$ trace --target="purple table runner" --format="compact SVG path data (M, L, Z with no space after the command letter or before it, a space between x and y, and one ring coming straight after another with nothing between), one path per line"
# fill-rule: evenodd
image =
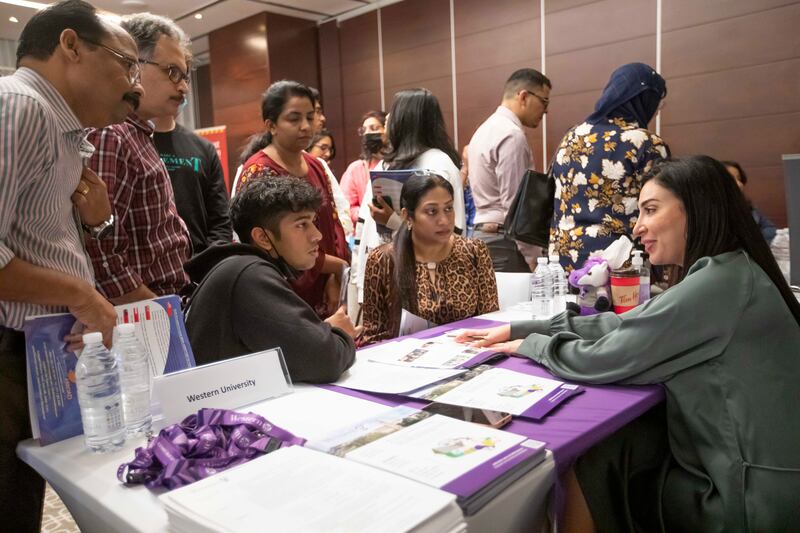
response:
M581 384L585 391L558 406L543 419L537 420L517 417L503 429L529 438L546 442L546 448L552 451L559 473L566 471L578 457L589 449L664 400L664 391L659 385L641 386L595 385ZM413 407L421 408L429 402L395 395L360 392L333 385L324 387L346 394L391 406L406 404ZM450 330L463 328L472 329L493 327L503 323L477 318L471 318L423 331L410 336L416 338L432 338ZM540 365L528 359L516 357L510 357L494 366L541 377L558 379Z

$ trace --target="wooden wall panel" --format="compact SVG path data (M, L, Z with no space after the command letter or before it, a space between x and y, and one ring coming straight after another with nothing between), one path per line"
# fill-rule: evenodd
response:
M214 109L214 121L216 125L226 125L229 156L229 175L233 176L238 165L238 156L249 136L262 129L260 114L260 96L269 83L270 74L267 50L267 23L266 14L258 14L213 32L209 36L211 87Z
M319 39L320 89L326 121L326 127L332 132L337 150L337 155L331 163L331 167L335 175L340 179L348 163L344 146L344 123L341 72L341 60L339 48L339 30L337 22L333 21L319 25Z
M358 158L361 150L360 138L357 133L362 115L371 109L380 109L381 103L380 86L377 12L373 11L357 17L341 22L339 26L343 123L343 148L339 148L340 157L345 158L345 164Z
M521 68L541 69L539 4L528 0L501 0L494 2L490 8L481 0L460 0L455 5L454 29L455 35L457 96L458 102L458 136L460 149L468 143L477 127L501 104L504 83L514 71ZM528 131L537 168L541 168L541 129Z
M192 88L197 102L198 116L198 122L197 127L202 128L209 127L214 125L214 119L213 100L211 90L211 85L210 66L206 64L198 67L196 71L196 83Z
M271 13L267 13L267 32L268 50L271 78L272 83L281 79L290 79L314 87L319 88L319 64L317 34L317 24L313 21Z
M384 80L386 107L390 108L393 95L400 90L418 87L427 88L436 96L442 109L447 130L452 140L454 135L453 126L453 111L449 0L407 0L401 3L390 5L382 9L381 13L384 65Z
M705 153L721 159L731 159L740 162L751 177L747 190L755 205L780 226L786 225L786 207L784 203L781 154L800 152L800 34L797 30L800 19L800 3L774 0L759 2L732 0L725 2L725 9L719 9L720 0L697 3L686 0L671 0L665 3L663 43L663 69L669 92L662 116L663 135L676 155Z
M612 72L621 65L632 62L641 62L655 66L656 60L656 2L644 2L640 0L606 0L592 3L576 3L570 8L559 2L546 4L545 24L546 30L547 75L553 84L547 122L547 149L549 158L557 147L566 131L590 115Z

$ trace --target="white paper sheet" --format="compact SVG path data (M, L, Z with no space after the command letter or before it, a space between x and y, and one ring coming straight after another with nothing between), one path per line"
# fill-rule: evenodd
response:
M292 394L270 400L244 409L261 415L271 422L299 437L311 440L323 438L344 425L352 424L385 411L388 407L382 404L354 397L309 385L296 385Z
M561 386L563 382L555 380L534 376L501 368L493 368L456 387L436 398L437 402L445 403L469 407L493 410L520 415L551 392Z
M372 392L399 394L415 390L445 379L451 378L464 372L464 370L456 369L437 369L406 367L370 361L370 353L380 355L381 351L386 350L390 352L397 349L399 343L390 343L358 352L355 364L346 372L342 376L335 384L348 388Z
M454 496L394 475L343 459L295 446L282 449L230 470L160 496L167 510L171 525L183 525L185 529L197 531L202 528L228 532L277 531L308 532L346 532L357 531L394 532L411 530L436 515L449 513L448 527L453 528L463 519L454 504ZM200 525L192 530L192 524Z

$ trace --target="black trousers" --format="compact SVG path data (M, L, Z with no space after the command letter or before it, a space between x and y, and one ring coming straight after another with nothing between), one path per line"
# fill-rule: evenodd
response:
M44 497L45 481L39 474L16 456L16 447L19 442L31 437L31 430L28 406L24 333L0 326L0 518L0 531L39 533Z
M474 230L473 238L479 239L485 242L488 248L493 264L493 268L495 272L530 273L530 268L514 240L506 237L504 233L489 233L478 230Z
M597 533L635 532L644 533L664 531L661 513L661 493L671 459L666 426L666 407L662 404L655 407L586 452L575 464L575 472L595 524Z

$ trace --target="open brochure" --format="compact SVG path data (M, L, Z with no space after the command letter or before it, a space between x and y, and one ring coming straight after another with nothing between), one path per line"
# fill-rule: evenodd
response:
M505 412L517 416L534 419L541 419L554 408L570 397L583 392L582 387L553 379L536 376L501 368L493 368L486 365L482 365L449 382L443 383L413 392L409 396L449 404Z
M298 532L337 532L368 531L382 533L411 531L429 533L466 531L463 516L452 495L398 476L357 463L296 446L281 449L245 464L160 496L167 513L170 531L202 532L207 531L242 532L265 531Z
M26 317L25 326L29 403L33 435L45 445L81 434L82 428L75 381L75 368L80 353L67 352L64 340L65 335L81 331L81 326L71 314L63 313L30 317ZM137 323L136 335L146 350L152 377L195 366L195 362L186 332L179 298L175 296L166 296L115 307L119 323Z
M454 342L452 338L447 335L428 339L408 338L396 342L383 344L361 350L360 355L366 355L369 361L408 367L451 369L472 367L483 362L494 355L493 351L482 350L468 345Z
M383 197L393 210L399 214L401 209L400 205L401 191L404 184L417 170L371 170L370 177L373 194L373 198Z
M539 463L544 458L544 443L505 431L401 406L343 429L324 439L306 442L306 446L397 474L456 495L459 503L467 515L473 514L504 489Z

